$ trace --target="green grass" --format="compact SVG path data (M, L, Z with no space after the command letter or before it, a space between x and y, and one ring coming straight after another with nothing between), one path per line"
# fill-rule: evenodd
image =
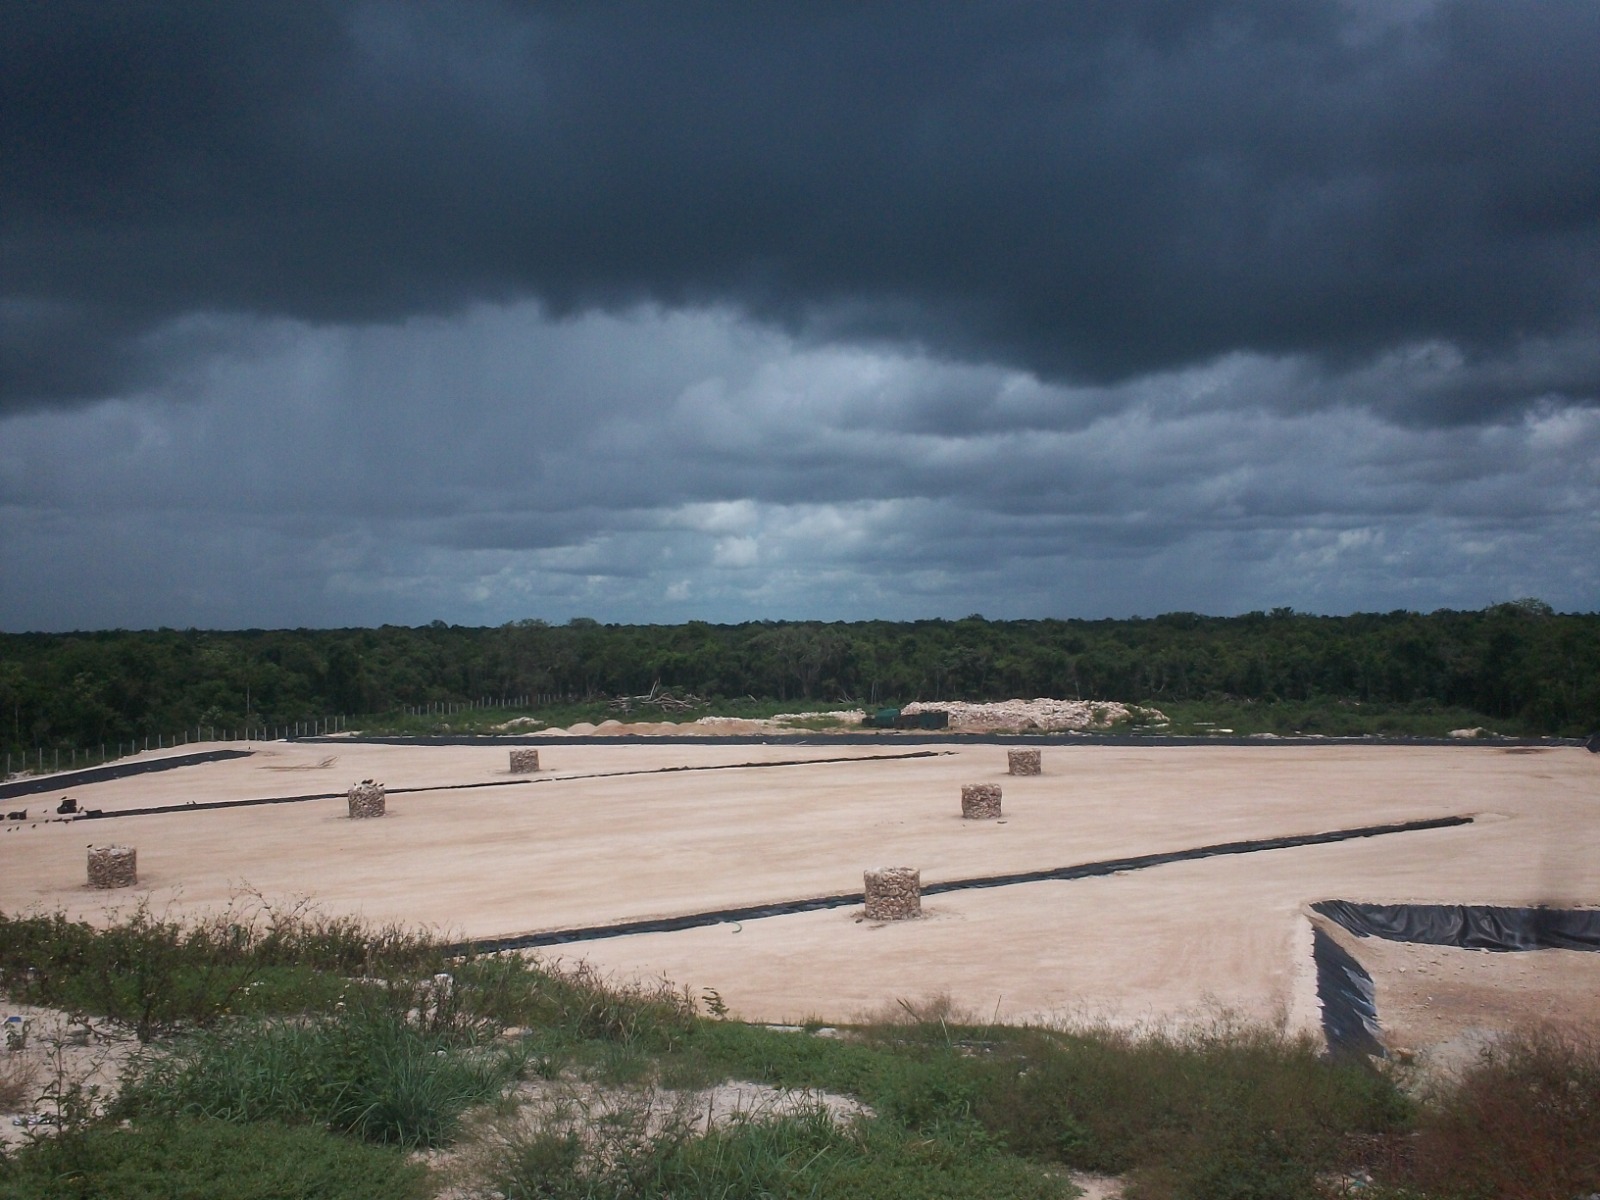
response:
M426 1171L397 1152L365 1145L311 1128L290 1128L272 1122L238 1125L209 1121L180 1121L137 1126L129 1129L106 1125L66 1138L42 1138L0 1163L0 1200L419 1200L432 1194Z
M1153 725L1147 721L1133 721L1125 730L1155 736L1205 736L1226 730L1239 737L1270 732L1281 736L1316 735L1331 737L1387 736L1440 738L1459 728L1484 728L1505 736L1522 736L1531 733L1521 721L1491 717L1471 710L1422 701L1410 704L1366 703L1333 697L1305 701L1216 699L1200 701L1143 701L1142 705L1158 709L1170 720L1167 725Z
M786 1116L738 1121L705 1134L681 1121L650 1131L640 1111L595 1127L556 1123L514 1135L495 1147L476 1195L514 1200L544 1196L555 1200L674 1200L831 1197L838 1200L909 1197L961 1200L1047 1200L1074 1194L1061 1175L1002 1153L977 1137L915 1135L889 1122L865 1121L841 1127L821 1108Z
M728 1075L784 1086L826 1089L861 1097L887 1122L911 1133L941 1138L979 1133L989 1143L1027 1160L1086 1170L1140 1175L1151 1195L1234 1195L1216 1181L1246 1174L1243 1163L1274 1187L1296 1187L1344 1163L1359 1136L1405 1128L1412 1108L1390 1081L1362 1063L1326 1059L1312 1041L1225 1019L1203 1029L1139 1035L1105 1028L1072 1032L962 1025L934 1019L876 1026L847 1039L822 1038L726 1023L708 1026L685 1049L675 1082L696 1083Z
M130 1029L143 1043L187 1028L202 1027L240 1013L301 1011L329 1006L339 995L338 977L435 973L447 962L440 940L392 926L368 926L350 918L324 916L303 903L275 907L246 894L217 915L187 924L156 913L142 900L112 925L99 929L59 914L0 915L0 988L17 1000L95 1015Z
M430 1030L420 1015L412 1016L384 989L366 989L334 1013L299 1019L257 1019L191 1035L157 1054L145 1056L126 1078L113 1112L138 1119L199 1117L243 1124L267 1120L293 1124L309 1123L368 1141L412 1148L442 1146L452 1140L464 1110L495 1098L521 1069L521 1055L506 1049L463 1046L461 1033Z
M1470 1200L1585 1195L1600 1187L1600 1050L1595 1042L1541 1035L1505 1045L1455 1087L1409 1100L1387 1073L1362 1061L1328 1059L1313 1041L1221 1017L1207 1026L1137 1035L1113 1029L988 1026L961 1019L947 1004L902 1005L891 1018L826 1037L714 1019L667 981L615 988L584 967L559 968L504 954L449 961L439 938L322 919L305 907L245 908L183 928L139 908L104 931L54 916L0 917L0 986L16 998L96 1000L99 1013L148 1038L107 1117L76 1105L63 1128L0 1164L0 1196L409 1196L437 1190L390 1148L440 1148L509 1114L506 1090L519 1077L640 1096L742 1080L852 1095L872 1114L841 1126L817 1111L740 1122L719 1130L573 1110L475 1144L472 1170L451 1184L480 1197L1064 1197L1069 1168L1123 1174L1129 1200L1259 1200L1325 1196L1328 1182L1367 1168L1373 1200ZM248 1191L265 1158L313 1171L312 1184L284 1177L277 1191ZM163 981L177 999L149 1016L148 987ZM147 982L127 994L107 982L117 969Z
M1404 1129L1411 1108L1389 1080L1361 1061L1326 1058L1311 1038L1287 1036L1265 1027L1222 1021L1210 1027L1137 1036L1107 1028L1061 1034L1035 1030L1007 1036L987 1058L973 1112L985 1127L1021 1153L1087 1170L1133 1174L1146 1194L1206 1197L1306 1194L1316 1176L1349 1165L1353 1136Z

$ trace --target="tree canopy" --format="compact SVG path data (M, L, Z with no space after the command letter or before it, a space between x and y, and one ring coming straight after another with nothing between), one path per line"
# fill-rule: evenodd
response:
M1119 620L953 620L651 625L610 625L580 618L559 626L532 619L486 629L445 625L326 630L140 631L0 635L0 746L12 751L38 746L84 746L188 727L287 722L313 715L382 713L406 706L524 695L580 698L643 693L656 684L714 699L748 696L785 701L892 702L1046 696L1157 704L1207 700L1421 702L1471 709L1538 733L1576 735L1600 727L1600 614L1559 614L1531 599L1480 610L1313 616L1282 609L1223 618L1184 613Z

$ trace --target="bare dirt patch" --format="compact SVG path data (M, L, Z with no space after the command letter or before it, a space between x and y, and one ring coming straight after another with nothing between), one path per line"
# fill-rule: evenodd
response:
M21 1048L9 1049L0 1042L0 1076L27 1082L0 1111L0 1146L18 1145L32 1133L48 1132L59 1121L62 1100L76 1094L100 1112L113 1096L122 1070L137 1044L132 1037L98 1023L91 1025L82 1018L53 1009L17 1004L0 998L0 1015L21 1017L27 1032Z

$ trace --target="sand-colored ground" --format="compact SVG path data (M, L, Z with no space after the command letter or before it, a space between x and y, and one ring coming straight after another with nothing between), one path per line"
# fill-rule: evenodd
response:
M1512 753L1493 747L1047 747L1040 778L1007 776L1005 748L952 740L936 758L881 759L908 746L547 743L538 783L513 783L504 746L454 748L270 743L250 757L73 789L82 805L106 809L329 792L370 777L395 787L497 786L391 795L386 819L349 821L343 799L99 821L0 823L0 909L45 908L99 919L134 897L85 887L85 845L115 841L138 847L141 896L177 914L220 907L246 887L273 899L310 894L323 908L484 937L664 916L859 890L865 867L917 865L925 882L1038 869L1224 842L1460 814L1476 817L1470 826L1177 864L1102 878L1034 883L929 896L922 921L873 926L847 908L577 944L560 949L623 976L662 974L697 991L713 987L740 1017L847 1020L895 1002L947 993L961 1009L1011 1020L1059 1015L1162 1020L1217 1005L1310 1027L1317 1023L1306 904L1331 898L1381 902L1600 905L1600 757L1571 747ZM1555 952L1512 956L1450 951L1463 957L1461 1006L1514 998L1519 1013L1559 1015L1577 1008L1600 1020L1600 956ZM1374 953L1380 1008L1391 1002L1408 1041L1452 1035L1414 1018L1403 989L1418 977ZM961 784L1000 782L1006 815L998 823L961 820ZM630 772L796 759L812 765L636 774ZM48 793L25 802L35 815L60 798ZM1504 960L1521 960L1508 992Z

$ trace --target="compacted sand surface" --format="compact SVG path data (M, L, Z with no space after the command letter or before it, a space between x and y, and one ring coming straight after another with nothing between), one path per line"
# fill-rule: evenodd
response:
M1600 757L1569 747L1514 754L1495 747L1213 746L1046 746L1041 777L1008 776L1005 747L953 740L938 747L696 743L541 744L542 772L512 776L505 744L463 747L385 746L346 742L263 744L248 759L186 767L62 791L108 813L130 808L335 793L336 799L69 822L0 823L0 909L51 909L99 920L145 896L159 912L216 910L246 889L276 900L309 895L326 911L429 926L451 935L488 938L860 891L866 867L918 866L925 884L1257 839L1457 815L1474 817L1472 825L1174 864L1099 878L1031 883L926 896L922 920L881 925L862 921L859 906L571 944L545 956L584 957L621 977L664 975L697 991L713 987L739 1016L754 1020L847 1019L940 994L977 1017L1166 1020L1223 1008L1311 1027L1317 1022L1307 905L1323 898L1383 902L1600 905ZM1594 1007L1600 992L1600 954L1493 955L1452 950L1466 965L1452 976L1481 1003L1540 1017ZM1432 1028L1411 993L1422 974L1352 939L1408 1041L1457 1035L1463 1022ZM126 843L138 849L139 889L98 893L84 885L88 844ZM342 792L364 778L390 787L386 818L350 821ZM960 818L961 784L1001 783L1004 813L998 822ZM38 815L60 799L47 793L6 804Z

